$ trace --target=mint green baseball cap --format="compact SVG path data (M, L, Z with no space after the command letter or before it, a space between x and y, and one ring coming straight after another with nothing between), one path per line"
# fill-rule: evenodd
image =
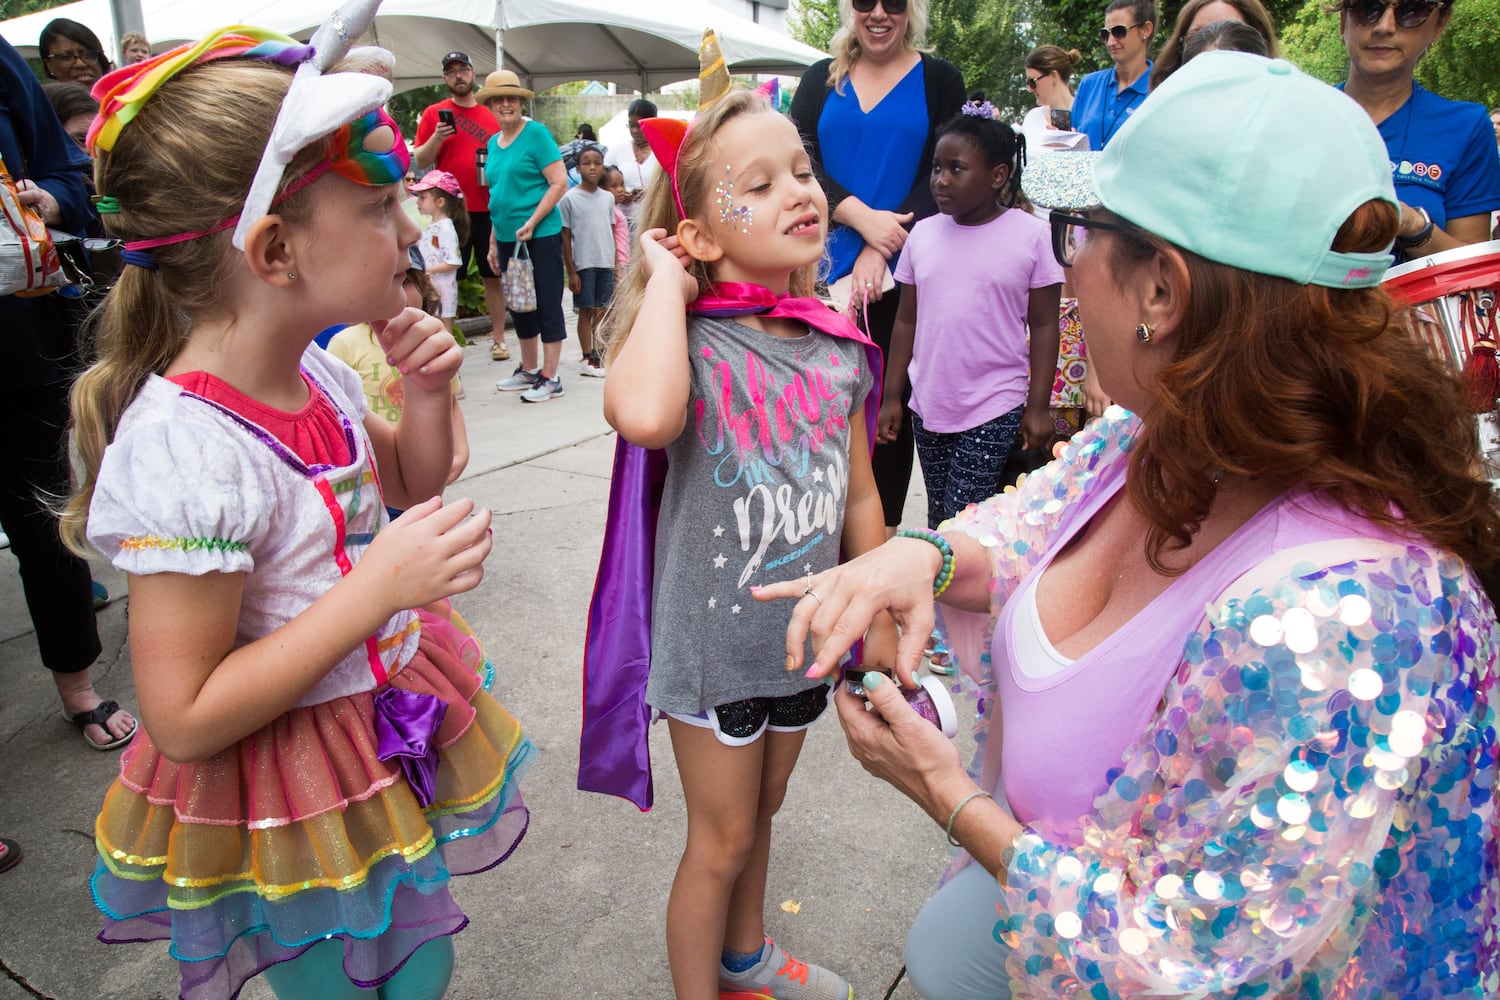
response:
M1214 51L1195 57L1155 90L1101 152L1054 152L1025 165L1022 187L1033 204L1068 212L1103 207L1142 229L1205 258L1245 270L1337 289L1379 285L1393 258L1388 253L1340 253L1330 249L1337 232L1356 208L1370 200L1383 200L1398 208L1385 144L1365 111L1344 93L1301 72L1288 62L1243 53Z

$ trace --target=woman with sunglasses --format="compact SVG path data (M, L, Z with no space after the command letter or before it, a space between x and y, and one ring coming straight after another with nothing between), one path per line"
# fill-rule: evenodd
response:
M1500 206L1500 159L1496 158L1491 125L1482 105L1448 100L1426 90L1414 80L1414 71L1423 54L1439 39L1452 14L1452 0L1343 0L1339 9L1341 34L1350 58L1348 78L1341 88L1371 116L1386 144L1402 213L1396 251L1405 259L1414 259L1489 239L1489 214Z
M928 183L937 127L957 113L967 96L959 68L920 49L928 20L926 0L839 0L841 27L831 42L832 57L817 62L804 73L789 110L807 148L817 178L828 197L832 222L827 249L830 262L828 284L852 274L852 303L864 311L860 321L883 351L888 353L897 304L892 275L911 223L937 213ZM872 460L888 533L894 533L905 505L914 458L910 410L906 410L897 439L876 446Z
M1500 626L1475 574L1500 556L1500 502L1473 462L1477 435L1457 381L1406 331L1404 314L1381 287L1400 214L1382 141L1361 109L1285 62L1234 52L1207 52L1180 68L1102 153L1049 154L1028 164L1023 185L1033 202L1053 206L1054 253L1072 273L1101 386L1120 404L1073 439L1049 466L929 532L911 532L832 570L763 588L757 597L796 599L787 638L788 664L805 670L804 640L813 638L812 677L828 674L875 614L888 609L902 626L894 678L853 670L867 701L841 684L835 702L854 757L916 803L963 853L910 930L906 958L915 989L927 1000L1168 997L1375 1000L1495 997L1500 974L1495 928L1500 886L1496 801ZM955 746L903 699L938 600L962 670L980 682L993 673L981 780L971 779Z
M1102 151L1146 98L1153 64L1146 56L1155 29L1156 7L1153 0L1111 0L1106 9L1104 27L1100 29L1099 36L1114 63L1113 67L1085 75L1081 80L1075 96L1072 116L1074 129L1087 135L1092 149Z
M1024 116L1021 126L1029 153L1034 156L1043 151L1061 151L1084 148L1082 134L1074 131L1071 122L1075 98L1067 83L1072 69L1083 57L1077 49L1066 51L1055 45L1042 45L1032 50L1025 59L1024 67L1026 88L1034 95L1037 105Z
M88 87L98 78L114 68L97 36L85 25L67 18L55 18L45 26L40 36L38 46L44 70L49 78L62 82L75 82Z

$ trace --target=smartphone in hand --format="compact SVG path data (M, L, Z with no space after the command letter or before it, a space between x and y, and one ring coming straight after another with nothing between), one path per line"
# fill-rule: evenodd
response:
M1053 108L1050 113L1050 121L1052 126L1056 129L1067 131L1072 131L1071 118L1071 111L1067 109L1059 109Z
M441 122L451 128L455 128L455 117L452 109L438 109L438 116Z

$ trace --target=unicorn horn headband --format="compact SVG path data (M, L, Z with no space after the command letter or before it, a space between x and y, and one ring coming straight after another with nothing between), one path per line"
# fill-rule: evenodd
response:
M652 118L640 120L639 124L653 153L671 181L674 201L680 217L686 218L680 191L677 166L681 147L689 129L689 124L674 118ZM718 40L712 28L705 28L699 48L700 78L700 113L727 95L731 88L731 82Z
M242 250L250 226L269 212L288 165L299 150L346 127L352 129L352 137L318 173L330 168L361 183L390 183L402 176L409 155L394 123L380 109L393 91L392 83L382 77L360 72L328 73L328 69L353 51L374 66L393 72L395 61L388 51L373 46L351 50L351 42L370 28L381 0L348 0L319 27L307 45L275 32L241 25L222 29L199 42L184 45L146 61L112 71L97 81L92 91L101 108L86 139L90 149L112 149L121 131L162 85L194 64L229 57L260 59L296 68L240 214L215 229L146 241L140 247L185 241L235 224L233 246ZM388 124L395 142L389 149L361 148L371 133ZM315 179L312 173L298 184Z

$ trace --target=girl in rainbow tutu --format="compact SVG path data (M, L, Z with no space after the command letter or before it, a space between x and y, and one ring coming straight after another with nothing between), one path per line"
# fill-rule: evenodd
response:
M99 859L92 884L108 943L168 939L181 968L183 997L231 997L262 971L279 998L440 997L452 972L452 936L468 923L448 891L449 876L487 870L512 853L528 821L515 785L534 752L513 718L486 692L493 669L446 598L477 586L490 545L490 513L465 500L442 503L452 441L450 387L462 354L439 320L403 306L402 281L418 231L399 204L408 148L382 105L391 92L389 52L347 47L370 25L376 2L363 0L337 11L308 44L242 25L104 76L94 88L102 107L89 135L106 227L125 243L129 264L98 320L98 360L74 389L74 422L85 471L63 521L71 545L93 544L130 576L132 663L143 723L95 824ZM317 330L374 316L376 332L407 393L399 424L368 413L356 373L310 345ZM392 523L385 504L410 508Z

